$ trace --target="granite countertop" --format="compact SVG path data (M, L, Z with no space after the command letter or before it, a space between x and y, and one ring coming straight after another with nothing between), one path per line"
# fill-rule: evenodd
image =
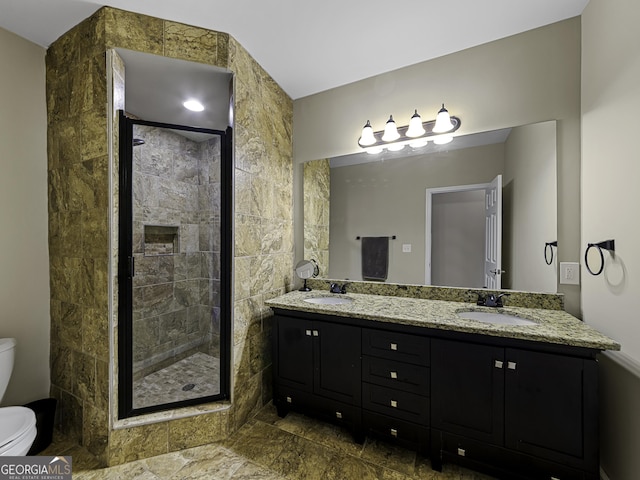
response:
M349 293L345 295L314 291L308 292L293 291L279 297L266 301L266 305L275 308L363 319L391 323L510 338L603 350L620 350L620 345L583 322L562 310L553 310L517 307L491 308L469 303L377 295ZM537 325L518 325L491 324L461 318L456 313L471 310L507 313L534 321ZM302 300L310 297L348 297L352 299L351 303L333 305L308 303Z

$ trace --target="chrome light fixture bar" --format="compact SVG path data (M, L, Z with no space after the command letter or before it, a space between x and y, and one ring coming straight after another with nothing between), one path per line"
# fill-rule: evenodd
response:
M368 119L363 129L358 144L369 153L379 153L386 149L390 151L400 151L408 145L414 149L425 146L431 140L438 144L446 144L453 139L451 134L460 128L461 119L455 116L450 116L443 104L435 119L422 122L421 118L416 109L407 126L397 127L392 115L387 122L383 131L374 131Z

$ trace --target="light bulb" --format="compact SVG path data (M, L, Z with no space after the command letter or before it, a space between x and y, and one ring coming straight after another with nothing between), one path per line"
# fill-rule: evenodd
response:
M410 120L408 129L405 136L412 138L419 137L425 134L425 131L423 127L421 118L416 109L414 114Z
M189 99L183 103L183 106L190 111L199 112L204 110L204 105L203 107L202 103L195 99Z
M439 111L437 115L435 124L432 130L433 133L444 133L449 131L453 129L454 127L450 120L450 116L448 112L442 103L442 107Z
M434 144L441 145L446 144L451 142L453 140L453 136L451 135L440 135L433 137Z
M389 144L386 148L390 151L399 151L405 148L405 144L401 142L397 143Z
M417 139L409 143L410 147L414 149L417 149L425 146L428 144L428 140L425 138L420 138L422 139Z
M383 150L383 148L379 146L374 146L376 147L369 147L364 150L369 154L378 154L382 152Z
M382 140L388 142L393 141L399 138L400 136L397 130L397 126L391 114L390 117L385 126L384 135L383 133Z
M361 146L368 146L376 143L375 135L368 119L362 131L361 136L358 142Z

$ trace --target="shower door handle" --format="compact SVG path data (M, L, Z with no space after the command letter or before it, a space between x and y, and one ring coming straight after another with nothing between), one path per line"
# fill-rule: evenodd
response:
M135 258L133 257L128 257L128 269L129 277L132 278L135 276Z

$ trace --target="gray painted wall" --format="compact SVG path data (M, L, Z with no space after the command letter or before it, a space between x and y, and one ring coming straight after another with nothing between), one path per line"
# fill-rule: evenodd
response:
M0 115L0 160L3 168L0 177L0 220L5 232L0 238L0 303L0 337L17 337L16 355L12 379L8 386L2 405L23 404L49 395L49 344L50 340L47 208L47 122L46 118L44 49L26 40L0 28L0 63L4 67L0 78L0 102L3 106Z
M616 257L607 254L604 274L595 277L582 270L582 298L585 321L622 344L622 352L603 356L601 362L601 466L611 480L635 480L640 472L640 408L640 329L638 310L640 286L640 252L638 245L640 226L638 219L640 166L637 142L637 113L640 109L640 58L638 26L640 22L640 3L626 0L590 0L583 14L582 69L582 252L588 243L611 239L616 241Z
M432 215L431 284L459 287L467 287L484 288L484 282L485 202L485 190L473 190L469 191L433 194Z
M546 265L544 258L544 243L557 240L557 194L556 127L555 122L544 122L513 129L505 145L505 164L503 198L504 202L503 229L503 268L506 272L502 279L507 281L502 287L527 291L556 292L558 279L557 274L558 264L555 252L552 265Z

